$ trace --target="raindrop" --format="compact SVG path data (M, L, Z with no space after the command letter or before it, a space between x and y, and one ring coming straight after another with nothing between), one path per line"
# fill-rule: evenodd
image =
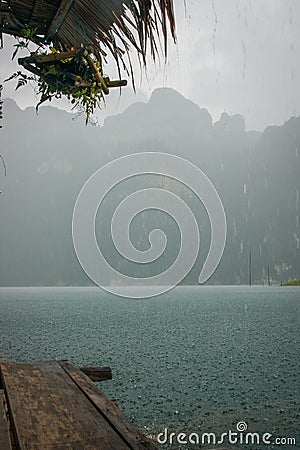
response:
M237 235L237 230L236 223L236 219L237 218L233 217L233 222L234 232L235 238Z
M296 248L299 249L300 247L300 239L294 231L294 238L296 242Z
M244 252L243 251L244 246L243 241L244 240L241 240L240 245L240 253Z
M291 80L294 80L295 75L295 71L293 68L291 71Z

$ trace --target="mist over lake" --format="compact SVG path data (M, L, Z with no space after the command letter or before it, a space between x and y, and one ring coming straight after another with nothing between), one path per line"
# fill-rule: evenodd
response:
M1 133L1 150L7 166L7 176L1 176L1 203L0 240L0 253L6 257L0 259L0 286L85 285L91 284L78 262L73 246L71 228L73 210L78 195L85 182L97 169L119 157L140 152L168 153L186 159L201 169L214 185L224 206L227 223L227 241L222 261L210 280L209 284L249 284L249 254L252 253L252 283L266 284L269 278L276 284L299 278L300 256L299 202L300 182L299 172L300 132L300 117L292 117L280 126L268 126L263 133L246 130L244 118L238 114L231 116L224 112L215 123L207 110L187 99L173 89L162 88L154 91L148 103L139 102L131 106L121 114L107 118L102 127L84 126L81 118L72 121L72 115L50 106L42 108L37 117L33 107L22 111L13 100L4 100L5 113ZM133 244L139 251L146 251L149 245L148 235L155 228L163 229L168 239L167 248L160 259L144 266L132 263L115 250L110 233L111 218L118 204L136 190L154 188L170 191L177 195L190 207L200 227L201 250L191 272L183 279L183 284L196 284L211 242L209 217L201 201L185 185L162 175L153 174L126 180L109 192L97 214L96 221L96 237L102 252L115 269L135 277L152 276L167 269L175 261L180 245L180 234L175 222L165 212L153 210L142 212L131 222L130 235Z

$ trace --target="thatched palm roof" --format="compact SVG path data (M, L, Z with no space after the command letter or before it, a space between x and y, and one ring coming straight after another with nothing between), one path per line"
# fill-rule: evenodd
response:
M165 54L167 50L167 42L168 26L175 41L175 23L173 7L173 0L53 0L49 1L39 0L0 0L0 31L17 36L22 36L22 29L36 30L34 39L36 43L48 43L52 42L53 46L59 50L67 50L82 43L89 45L98 57L105 56L108 50L118 62L124 62L124 56L131 47L135 48L144 61L146 53L149 49L154 59L159 50L158 36L162 38Z

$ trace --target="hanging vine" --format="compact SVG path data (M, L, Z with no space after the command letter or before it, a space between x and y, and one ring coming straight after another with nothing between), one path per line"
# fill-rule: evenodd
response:
M134 48L141 64L146 65L146 54L150 53L154 61L162 49L167 58L167 41L169 32L176 42L175 19L172 0L64 0L60 2L55 1L31 0L24 2L18 0L0 1L0 45L2 32L14 36L17 40L13 54L14 59L20 49L27 49L29 53L28 57L18 59L19 63L32 74L18 70L9 79L17 79L17 90L29 82L37 82L36 91L39 97L38 106L45 101L66 96L73 106L85 112L87 121L111 87L126 86L126 81L121 79L121 68L131 77L134 88L134 79L130 51ZM110 56L114 59L120 80L115 81L103 76L102 62L106 62ZM38 49L34 52L30 53L30 42Z
M15 72L8 78L4 81L17 80L16 90L24 86L30 81L36 82L37 86L36 92L39 99L36 109L44 102L53 98L61 99L64 95L76 109L85 113L87 123L97 107L101 107L101 102L104 94L108 94L110 87L124 86L127 84L126 80L111 81L108 77L103 77L101 64L87 47L81 44L80 47L66 52L60 52L52 47L48 52L40 48L35 52L31 52L29 56L18 59L18 63L34 75L29 75L20 71ZM24 39L19 39L12 57L14 59L19 49L27 49L30 41L36 30L22 29L24 35Z

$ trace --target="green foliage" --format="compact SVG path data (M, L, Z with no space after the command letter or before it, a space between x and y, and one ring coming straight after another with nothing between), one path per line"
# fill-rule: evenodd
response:
M60 98L65 95L74 107L85 112L86 119L86 124L96 108L100 107L100 103L103 97L102 88L97 82L95 75L90 68L86 61L83 58L75 57L64 60L58 61L48 67L41 75L38 80L38 95L40 95L40 101L37 106L37 109L44 102L53 98Z
M102 86L97 80L95 74L80 50L72 57L43 62L43 56L59 54L55 48L50 48L50 52L39 52L31 53L31 57L36 57L33 68L35 68L34 73L38 72L35 76L27 75L20 71L13 73L6 81L17 79L16 90L26 85L29 81L33 81L37 82L37 94L39 97L39 101L36 107L37 110L42 103L53 98L60 98L64 95L77 110L85 113L87 123L97 107L100 107L100 103L103 98ZM28 48L29 43L34 37L36 30L24 29L22 30L25 40L21 40L15 45L16 49L13 54L14 59L19 49ZM94 60L96 67L101 70L100 61ZM25 68L30 70L27 66Z
M283 286L300 286L300 279L294 279L296 280L291 280L283 284Z
M34 41L34 37L36 33L37 29L36 28L32 29L28 28L23 28L21 31L21 33L24 38L24 39L17 37L18 43L16 44L14 44L15 49L12 56L12 60L14 59L17 54L19 50L24 49L28 49L28 48L30 41Z
M37 28L29 29L31 28L23 28L21 31L22 35L28 40L34 41L35 36L37 31Z
M34 76L30 76L21 72L22 71L18 71L14 73L9 77L3 81L5 82L9 81L13 79L18 79L17 85L16 86L16 90L17 90L21 87L25 86L28 82L29 81L35 81L35 77Z

